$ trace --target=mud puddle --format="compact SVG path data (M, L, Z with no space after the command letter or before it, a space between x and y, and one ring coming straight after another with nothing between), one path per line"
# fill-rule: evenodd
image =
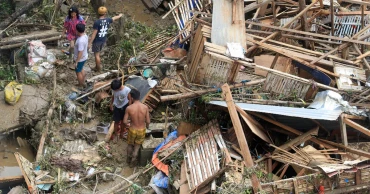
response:
M0 135L0 190L3 193L8 193L9 189L17 185L21 185L24 183L23 176L19 167L16 159L14 155L15 152L19 152L23 156L32 162L35 160L35 157L33 149L26 139L27 134L24 132L19 132L9 135Z

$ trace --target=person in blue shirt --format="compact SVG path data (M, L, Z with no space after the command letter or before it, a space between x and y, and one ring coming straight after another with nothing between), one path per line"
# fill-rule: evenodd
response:
M91 48L94 53L96 66L94 71L100 72L102 68L101 64L100 53L104 46L107 40L108 29L109 29L110 24L122 17L122 14L120 14L111 18L106 18L107 11L106 7L103 6L98 8L99 19L94 22L92 36L89 42L89 48Z

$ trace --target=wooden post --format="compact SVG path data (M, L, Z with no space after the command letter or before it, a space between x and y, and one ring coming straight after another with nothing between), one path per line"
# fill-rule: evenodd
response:
M361 184L361 169L358 169L356 173L355 174L355 184L357 185Z
M272 3L273 18L273 24L275 27L276 23L276 15L277 13L276 8L276 4L275 0L273 0Z
M270 67L272 69L274 69L275 66L280 54L278 53L277 52L274 58Z
M365 128L366 127L364 127L353 121L346 118L342 119L344 120L344 123L357 130L366 135L370 137L370 130Z
M268 171L267 169L268 173L272 173L272 159L270 158L267 159L268 165L267 164L268 167Z
M330 0L330 11L331 25L331 36L334 36L335 29L334 28L334 0Z
M347 137L346 124L344 122L344 117L342 113L340 116L339 122L340 120L340 128L341 134L342 144L346 146L348 146L348 141Z
M225 99L234 128L238 141L239 144L243 155L242 154L245 163L248 168L253 168L254 164L249 148L239 117L232 97L230 89L228 84L224 84L222 87L223 95ZM251 179L254 192L257 193L261 187L259 182L255 173L253 173Z
M301 23L301 30L304 31L308 31L307 18L307 14L308 13L304 12L301 17L300 19ZM306 5L306 1L304 0L299 0L299 10L302 11L305 9ZM308 48L309 43L307 42L309 41L304 41L304 47L307 48Z
M361 28L362 30L365 26L364 15L365 8L366 6L365 5L361 5ZM364 45L362 45L361 50L363 54L364 51Z

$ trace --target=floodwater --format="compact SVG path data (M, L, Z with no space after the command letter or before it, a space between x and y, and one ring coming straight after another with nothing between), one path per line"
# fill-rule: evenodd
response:
M7 179L14 180L14 178L23 176L22 174L15 157L13 152L18 152L30 161L33 162L35 159L34 153L31 146L29 145L27 141L19 137L13 137L13 135L6 136L0 136L0 191L6 193L12 187L16 185L22 185L23 181L14 182L2 181Z

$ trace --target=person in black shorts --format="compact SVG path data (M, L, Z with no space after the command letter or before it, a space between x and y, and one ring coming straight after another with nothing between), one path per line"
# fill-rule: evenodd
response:
M131 104L129 96L130 94L131 89L129 87L122 85L122 83L120 80L116 79L111 82L111 88L113 92L112 99L110 107L111 111L113 111L114 130L116 134L120 134L120 132L124 130L126 126L123 122L123 120L127 106ZM118 128L121 127L121 130Z
M110 24L122 17L122 14L120 14L111 18L106 18L107 11L106 7L103 6L98 8L99 19L94 22L92 36L89 43L89 48L91 48L94 53L96 65L95 70L98 72L100 72L102 68L101 64L100 53L104 46L107 40L107 37L108 31Z

